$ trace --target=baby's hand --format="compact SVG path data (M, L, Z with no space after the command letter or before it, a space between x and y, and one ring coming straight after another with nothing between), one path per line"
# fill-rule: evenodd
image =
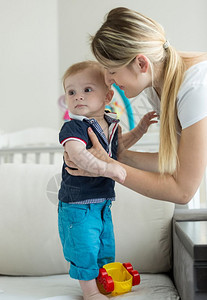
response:
M108 163L107 166L107 168L104 175L105 176L109 177L113 179L118 182L123 184L125 180L127 173L126 175L126 170L121 166L119 164L113 163Z
M144 115L137 126L138 127L140 132L143 134L145 134L146 133L148 129L151 124L158 123L158 121L153 119L158 117L158 116L156 112L155 111L151 111Z

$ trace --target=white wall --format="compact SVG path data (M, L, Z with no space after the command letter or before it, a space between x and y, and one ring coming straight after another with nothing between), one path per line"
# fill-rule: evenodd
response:
M207 5L207 0L155 0L106 0L102 1L92 0L83 1L81 0L58 0L59 12L59 24L60 70L62 74L70 64L80 60L91 58L89 38L90 34L94 34L99 28L102 23L107 12L111 9L120 6L124 6L138 11L154 19L163 25L165 29L167 37L170 41L178 50L195 51L207 51L207 40L206 33L207 23L206 19Z
M59 94L58 89L58 33L57 0L0 0L0 34L1 38L0 55L0 121L0 131L8 132L23 129L28 127L43 126L57 128L59 121L58 117L57 98Z
M102 0L17 0L0 0L0 33L1 37L0 62L0 131L9 132L29 127L44 126L58 129L61 123L60 114L57 105L57 99L63 92L61 85L61 77L68 66L72 63L92 57L89 45L89 34L94 34L101 24L106 13L112 8L119 6L125 6L139 11L153 18L162 24L166 30L168 39L178 50L195 50L206 51L207 47L206 28L206 22L207 0L201 0L155 0Z

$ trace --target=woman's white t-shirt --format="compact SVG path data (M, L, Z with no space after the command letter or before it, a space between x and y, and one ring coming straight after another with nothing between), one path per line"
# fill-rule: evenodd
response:
M178 119L176 125L178 134L181 134L182 130L192 125L207 116L207 61L203 61L189 68L185 73L184 80L179 90L177 97L177 115ZM153 108L159 116L160 112L160 100L154 88L150 87L145 90L145 94L148 100L151 104Z

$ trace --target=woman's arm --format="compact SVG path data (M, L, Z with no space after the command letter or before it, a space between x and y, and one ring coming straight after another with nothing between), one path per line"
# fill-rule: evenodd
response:
M76 166L84 171L92 173L91 174L91 176L102 176L111 178L118 181L118 182L123 183L125 179L126 175L126 172L124 168L120 165L116 165L113 160L108 162L99 159L93 155L88 151L87 150L84 144L78 141L72 140L66 142L64 146L66 151L69 156L71 161L76 164Z
M146 196L153 198L172 202L180 204L185 204L190 201L197 190L201 182L205 169L207 161L207 116L206 118L183 130L180 140L178 152L179 165L175 174L171 175L167 174L163 175L156 173L140 170L124 165L127 172L127 176L124 185L129 188ZM134 161L136 162L135 154L134 156ZM137 157L138 160L139 155Z
M118 161L122 163L137 169L154 172L158 172L158 153L139 152L127 150L126 150L120 154L118 158Z
M122 130L120 126L119 125L118 132L118 151L117 153L118 161L129 166L139 169L147 171L157 172L158 170L158 153L152 153L142 152L132 151L126 150L126 148L124 142L124 135L122 135ZM101 153L101 151L98 152Z

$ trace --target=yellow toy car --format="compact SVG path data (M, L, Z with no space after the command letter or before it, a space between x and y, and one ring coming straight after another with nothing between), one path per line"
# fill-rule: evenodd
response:
M132 286L140 284L140 276L138 272L139 271L134 270L131 264L132 263L127 263L113 262L115 263L110 263L103 266L103 268L99 269L99 276L97 277L97 281L98 285L102 287L105 293L111 293L112 296L125 293L131 291Z

